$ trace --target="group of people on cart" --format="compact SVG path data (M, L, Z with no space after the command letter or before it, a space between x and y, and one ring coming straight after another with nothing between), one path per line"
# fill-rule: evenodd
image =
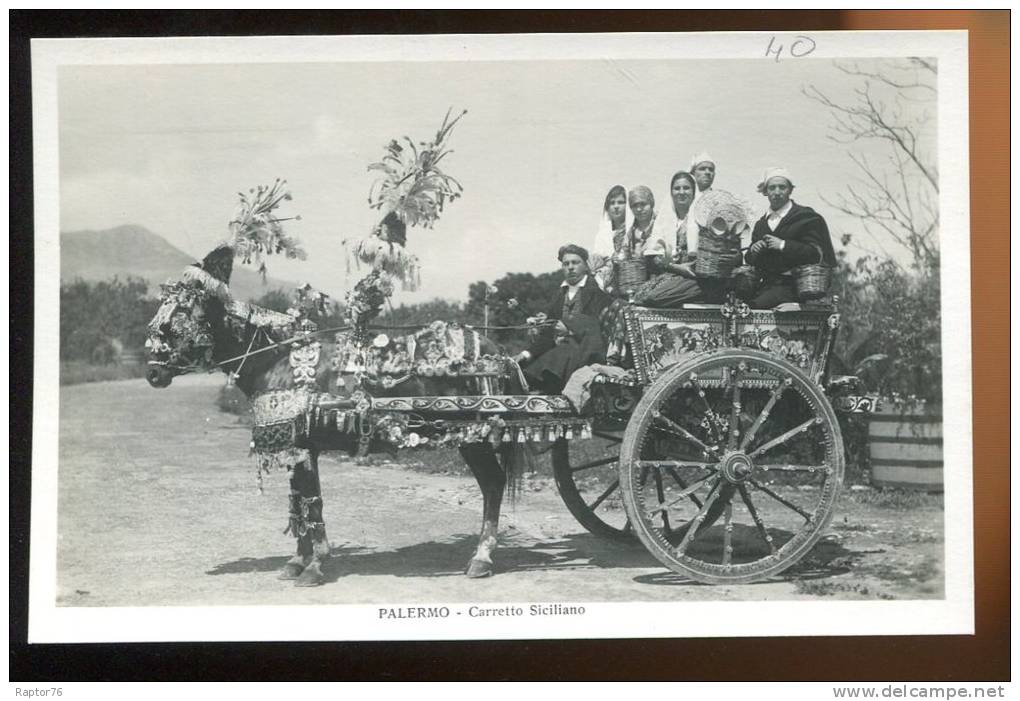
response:
M713 189L717 164L706 152L694 156L689 169L676 172L669 181L670 203L658 208L650 187L639 185L628 190L617 184L606 194L600 227L590 250L575 244L562 245L557 254L565 279L544 313L538 315L539 329L528 348L517 356L532 387L552 394L561 391L575 370L589 365L614 361L614 348L623 348L623 322L619 311L622 301L653 308L678 308L691 303L722 303L733 290L754 309L774 309L825 295L824 289L815 288L809 293L798 289L797 275L808 268L831 270L837 262L825 218L791 199L796 184L788 169L775 167L767 168L756 188L769 202L769 210L756 221L749 205L726 191Z

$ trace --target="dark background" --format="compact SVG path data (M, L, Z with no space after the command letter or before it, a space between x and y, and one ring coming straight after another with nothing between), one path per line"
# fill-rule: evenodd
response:
M1009 479L1009 11L442 11L208 11L38 11L10 10L10 298L11 302L10 601L10 681L87 680L307 680L554 679L950 681L1009 679L1010 626ZM33 256L30 38L57 37L592 32L884 30L969 29L971 198L972 328L976 636L953 636L621 640L407 643L278 643L27 645L30 476L31 468Z

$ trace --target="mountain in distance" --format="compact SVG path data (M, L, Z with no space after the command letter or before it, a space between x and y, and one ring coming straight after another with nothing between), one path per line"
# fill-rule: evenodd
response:
M62 282L70 282L78 278L91 282L109 280L115 276L124 279L130 276L145 279L149 285L149 294L158 295L159 285L170 279L177 279L186 267L196 262L196 258L180 250L158 235L139 225L125 225L110 229L62 232L60 238L60 276ZM258 272L235 261L229 286L234 299L245 301L259 298L270 290L283 289L289 296L298 285L294 282L268 277L264 283Z

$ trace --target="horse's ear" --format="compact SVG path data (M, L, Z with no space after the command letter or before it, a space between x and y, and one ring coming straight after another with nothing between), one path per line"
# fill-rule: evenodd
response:
M229 284L234 256L234 249L228 245L224 244L211 251L203 260L200 267L211 276L227 285Z

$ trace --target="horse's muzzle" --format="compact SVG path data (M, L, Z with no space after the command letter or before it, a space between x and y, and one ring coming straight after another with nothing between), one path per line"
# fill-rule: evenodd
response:
M163 388L167 387L172 383L173 375L166 366L156 365L150 365L146 375L146 379L152 388Z

